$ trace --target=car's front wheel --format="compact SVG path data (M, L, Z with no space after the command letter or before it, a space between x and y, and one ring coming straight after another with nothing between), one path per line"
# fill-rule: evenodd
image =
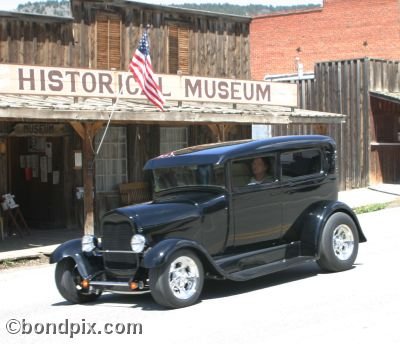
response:
M91 294L84 290L81 286L82 278L77 269L75 261L72 259L68 258L62 260L57 263L55 273L55 279L57 288L61 295L68 301L72 303L84 303L93 301L98 298L101 294Z
M177 308L186 307L194 304L198 299L202 290L204 279L204 270L201 262L195 253L189 250L179 250L171 255L165 264L159 267L154 268L149 271L149 276L151 293L155 301L161 305L170 308Z
M328 220L324 227L320 241L320 257L317 262L322 269L328 271L335 272L347 270L351 268L357 256L359 240L358 232L354 222L350 216L341 212L339 212L332 215Z

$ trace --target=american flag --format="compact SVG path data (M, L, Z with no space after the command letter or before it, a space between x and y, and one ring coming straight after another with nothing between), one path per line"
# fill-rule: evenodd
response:
M155 79L150 58L149 43L148 39L147 30L145 30L141 39L138 47L134 54L130 63L129 68L133 75L136 81L142 89L143 93L147 96L148 100L161 110L164 111L163 107L165 100L163 96L160 88Z

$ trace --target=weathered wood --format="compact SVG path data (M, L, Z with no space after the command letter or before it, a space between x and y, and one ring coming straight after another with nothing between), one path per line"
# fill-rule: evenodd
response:
M7 173L8 165L7 160L8 156L7 151L8 143L6 138L1 138L0 136L0 143L5 149L5 153L1 152L0 155L0 196L9 192L7 182Z
M84 126L81 122L75 121L70 122L70 124L81 138L83 141L85 137L85 130Z
M65 211L66 217L66 224L67 228L72 228L74 225L73 217L74 219L73 206L73 195L71 191L73 188L73 175L69 172L72 170L71 155L71 140L70 136L63 136L63 166L62 170L63 176L63 185L64 191L63 189Z
M83 164L82 169L83 177L84 199L84 234L94 234L94 199L93 195L94 189L94 160L95 154L93 150L93 129L92 124L87 122L83 124L84 130L84 137L82 141Z
M286 124L293 123L340 123L345 119L339 115L321 112L316 112L304 110L296 110L292 112L281 110L265 110L259 109L258 111L225 109L220 107L215 109L204 109L195 107L182 109L178 108L171 110L171 113L159 112L153 108L145 107L134 109L128 107L114 113L113 117L113 121L123 123L135 122L142 123L193 123L218 123L225 124L232 123L277 124L282 123ZM28 113L21 113L20 109L16 108L9 108L5 109L0 107L0 118L13 118L17 120L21 118L36 120L62 120L70 122L72 118L78 117L80 121L107 121L109 117L109 110L105 107L100 107L94 110L79 111L79 116L76 116L76 110L59 110L50 108L30 109ZM77 132L83 132L79 128Z
M370 154L370 137L374 137L374 132L379 129L373 128L376 123L380 125L388 121L381 119L372 124L371 119L370 90L394 89L399 84L393 81L398 79L399 62L368 59L363 59L316 63L315 68L315 80L312 87L308 87L303 81L299 83L299 94L307 93L301 100L302 105L318 111L329 111L347 114L346 122L340 125L330 124L326 129L330 136L334 138L338 145L338 168L340 189L347 189L357 187L364 187L375 180L379 180L379 176L373 176L373 169L378 170L376 160L377 153ZM301 127L293 124L286 124L273 127L273 135L294 133L298 134L321 131L322 126L314 127L305 125ZM395 137L395 131L390 123L390 137ZM304 105L304 98L311 100Z

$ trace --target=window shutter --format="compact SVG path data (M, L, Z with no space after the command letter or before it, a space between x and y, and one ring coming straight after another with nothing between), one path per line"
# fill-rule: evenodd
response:
M109 69L114 68L120 71L121 67L121 20L119 15L108 13L98 13L96 16L96 28L97 50L96 67L102 69Z
M176 74L179 69L178 52L178 27L174 25L170 25L172 26L169 26L168 45L169 53L168 59L169 65L169 73L174 74Z
M189 43L189 26L173 25L169 25L168 42L169 55L168 58L168 71L172 74L176 74L180 70L184 74L190 74L190 66Z
M179 70L181 70L183 74L190 74L189 52L189 29L186 27L180 27L178 31L178 38L179 50L178 54L179 66Z

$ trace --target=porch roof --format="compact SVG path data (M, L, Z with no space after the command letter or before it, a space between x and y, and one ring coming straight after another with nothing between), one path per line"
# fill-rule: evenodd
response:
M379 91L370 91L370 95L376 98L400 104L400 92Z
M168 102L165 107L165 112L159 111L147 101L121 99L114 105L112 98L95 98L48 96L38 96L3 94L0 97L0 119L16 121L20 120L57 121L107 121L114 106L113 121L118 122L130 122L153 123L157 122L168 123L194 123L203 124L210 123L265 124L275 124L340 123L345 121L346 116L342 114L322 112L279 106L264 105L185 102Z

